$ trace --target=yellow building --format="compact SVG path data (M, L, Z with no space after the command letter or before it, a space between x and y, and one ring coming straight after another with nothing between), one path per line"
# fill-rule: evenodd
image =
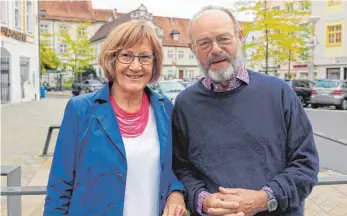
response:
M312 1L312 15L320 18L316 25L317 46L315 48L315 57L314 62L318 69L317 78L322 78L346 80L347 78L347 7L347 1L341 0L328 0L326 1Z

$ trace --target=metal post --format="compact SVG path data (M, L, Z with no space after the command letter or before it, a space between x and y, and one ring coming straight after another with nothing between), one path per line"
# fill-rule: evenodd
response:
M46 139L45 144L43 151L42 156L45 156L47 153L50 142L50 141L52 134L53 128L51 127L49 127L48 132Z
M21 196L9 196L7 200L7 204L8 216L19 216L23 215L21 213L22 204L21 206ZM12 171L7 174L7 184L9 187L14 186L21 186L21 167L19 166L15 168Z

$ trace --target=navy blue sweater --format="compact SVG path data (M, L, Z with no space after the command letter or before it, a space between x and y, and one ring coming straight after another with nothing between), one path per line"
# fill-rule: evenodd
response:
M319 162L311 125L305 111L290 87L283 80L249 71L250 83L231 91L223 92L213 92L204 87L200 81L180 93L176 100L172 116L173 132L173 168L178 177L184 184L188 193L188 202L191 213L196 214L196 203L198 194L203 190L213 193L218 192L218 186L258 190L267 185L272 189L279 204L276 212L262 212L257 215L264 215L299 216L303 215L303 201L309 195L317 181Z

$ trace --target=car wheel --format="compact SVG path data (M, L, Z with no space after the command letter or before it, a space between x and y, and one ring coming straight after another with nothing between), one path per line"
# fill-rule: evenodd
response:
M317 109L319 106L316 104L311 104L311 106L313 109Z
M347 99L344 99L341 101L341 104L335 108L342 110L347 110Z
M308 107L309 103L306 103L302 106L307 107Z

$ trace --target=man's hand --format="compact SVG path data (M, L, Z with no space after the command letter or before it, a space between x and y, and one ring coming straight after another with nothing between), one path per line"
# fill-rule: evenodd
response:
M162 216L185 216L186 212L186 208L184 200L184 197L182 193L177 191L175 191L171 193L167 199L165 208Z
M261 190L259 191L243 189L225 188L220 187L220 193L223 194L226 201L230 201L239 203L239 206L237 210L239 212L243 212L245 216L252 216L258 213L259 212L266 211L267 209L267 204L268 198L266 192L265 192ZM212 211L216 211L213 208Z
M214 216L226 216L224 215L233 216L243 216L244 214L236 210L239 208L239 203L232 200L225 200L227 199L229 195L225 195L221 193L213 193L215 194L211 194L206 197L203 203L203 211L209 215Z

